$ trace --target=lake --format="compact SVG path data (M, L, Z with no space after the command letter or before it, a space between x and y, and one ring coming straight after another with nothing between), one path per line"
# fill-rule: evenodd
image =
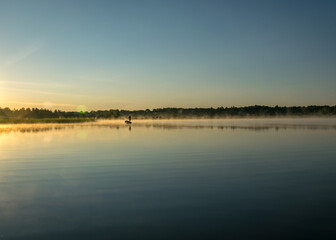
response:
M336 119L308 119L255 119L147 121L142 120L136 121L130 126L120 121L104 121L84 124L0 125L0 239L323 239L336 234Z

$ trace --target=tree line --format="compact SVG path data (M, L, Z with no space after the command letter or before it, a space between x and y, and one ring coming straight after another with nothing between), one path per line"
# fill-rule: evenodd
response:
M215 118L238 117L272 117L295 116L336 116L336 106L293 106L289 107L283 106L278 106L272 107L268 106L254 105L256 106L238 107L199 108L163 108L140 110L122 110L114 109L83 112L67 111L32 108L11 109L7 107L5 108L0 108L0 118L5 119L14 119L18 118L23 119L63 118L83 118L106 119L114 119L125 118L130 115L134 118L140 119L141 118L161 119L174 118Z

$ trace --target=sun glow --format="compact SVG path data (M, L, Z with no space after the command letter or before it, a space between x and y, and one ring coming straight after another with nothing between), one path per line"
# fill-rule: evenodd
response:
M77 110L78 112L83 113L87 111L87 109L85 105L79 105L77 108Z

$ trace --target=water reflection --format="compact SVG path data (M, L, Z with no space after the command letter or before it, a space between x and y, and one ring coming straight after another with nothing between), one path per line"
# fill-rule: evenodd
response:
M222 121L177 121L179 120L171 121L136 121L131 125L125 124L121 121L103 121L91 123L73 124L24 124L0 125L0 134L4 134L13 132L30 133L35 133L53 131L57 131L66 129L83 128L97 128L118 129L127 129L131 132L132 128L145 128L174 130L175 129L206 129L229 130L248 130L252 131L281 130L291 129L308 130L336 130L336 121L332 121L329 120L325 122L321 121L315 122L314 121L308 122L297 120L293 123L292 121L282 121L278 122L266 121L260 121L256 120L252 121L228 121L230 122Z
M0 217L0 239L216 239L319 239L334 233L336 210L334 206L336 175L335 125L333 121L314 121L308 123L304 121L137 121L131 126L118 122L99 122L87 124L0 125Z

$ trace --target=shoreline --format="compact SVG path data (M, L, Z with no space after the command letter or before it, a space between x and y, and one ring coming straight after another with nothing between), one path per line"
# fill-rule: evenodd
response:
M96 121L95 119L81 118L45 118L37 119L33 118L35 119L0 119L0 124L39 124L58 123L79 123L92 122Z
M266 121L284 121L288 120L299 121L301 120L305 122L307 121L314 121L327 120L331 121L336 120L336 116L272 116L253 116L249 117L237 117L215 118L133 118L133 124L137 124L141 123L152 122L160 123L165 122L169 123L180 122L204 122L211 121L215 122L222 121L230 121L244 122L255 121L259 122ZM113 123L124 124L125 119L121 118L113 118L107 119L99 118L101 119L87 118L60 118L22 119L0 119L0 125L21 124L52 124L91 123L103 124L106 123Z

